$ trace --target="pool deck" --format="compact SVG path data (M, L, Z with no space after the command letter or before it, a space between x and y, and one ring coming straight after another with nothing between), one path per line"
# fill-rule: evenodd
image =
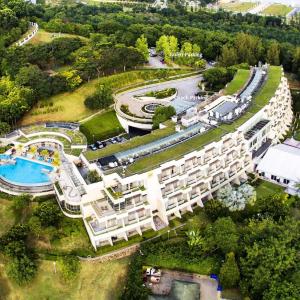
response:
M150 287L151 291L154 295L160 295L165 296L169 294L171 290L173 280L177 280L181 281L197 283L200 285L200 295L199 299L204 300L219 300L219 293L217 290L218 285L217 281L206 276L193 273L187 273L173 270L169 270L163 269L161 278L160 283L156 284L152 284Z

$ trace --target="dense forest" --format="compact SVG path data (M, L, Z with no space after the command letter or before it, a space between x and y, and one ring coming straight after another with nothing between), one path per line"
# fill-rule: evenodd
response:
M145 39L144 45L155 47L163 36L176 40L176 50L183 49L188 45L200 50L205 60L218 60L221 66L226 67L242 63L254 65L261 61L277 65L282 64L285 70L300 75L300 26L295 20L292 25L287 25L282 19L274 17L264 17L248 14L244 16L221 11L213 13L202 10L195 12L187 12L181 5L176 5L171 8L159 10L151 7L135 6L125 13L121 5L113 4L95 6L79 4L50 6L36 5L20 0L2 0L0 6L0 50L1 54L0 69L0 120L8 124L1 124L1 128L7 131L10 126L16 126L17 122L37 101L58 93L75 89L81 84L94 78L131 69L143 64L147 59L137 44L139 39ZM12 45L26 31L29 21L37 22L41 28L49 32L73 34L74 36L56 38L52 42L33 45L29 44L19 47Z

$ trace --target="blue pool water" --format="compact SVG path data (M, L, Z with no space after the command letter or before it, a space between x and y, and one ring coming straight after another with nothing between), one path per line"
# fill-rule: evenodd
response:
M28 185L43 184L50 182L49 177L43 170L52 171L53 167L46 165L33 161L17 157L16 160L16 164L12 165L0 165L0 176L9 181L15 183ZM7 155L0 155L0 159L4 159L8 157Z

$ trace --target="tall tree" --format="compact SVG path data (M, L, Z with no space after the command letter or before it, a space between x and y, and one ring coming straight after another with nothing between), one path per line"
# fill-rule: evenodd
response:
M222 52L220 57L219 58L220 64L225 67L231 66L237 64L238 60L236 49L234 47L230 47L226 45L225 44L222 48Z
M240 279L240 274L238 266L235 259L235 255L232 251L226 255L226 259L222 266L220 270L220 277L221 285L225 288L231 288L236 287Z
M269 46L267 52L267 62L272 65L279 65L280 63L280 47L278 43L279 42L273 41Z
M140 51L143 56L146 62L147 61L149 60L149 54L147 38L143 35L141 35L136 41L136 42L135 46L138 51Z

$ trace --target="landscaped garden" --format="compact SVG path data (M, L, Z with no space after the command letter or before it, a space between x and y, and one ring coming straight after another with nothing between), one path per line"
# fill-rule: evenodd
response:
M76 130L65 129L65 128L48 127L40 125L31 125L33 126L22 127L21 130L25 135L36 134L41 133L38 135L42 136L44 132L47 136L47 132L52 133L56 133L66 135L70 140L69 142L73 145L86 145L87 143L86 137L80 131ZM56 138L59 136L57 135L56 135L51 136Z
M156 91L152 91L148 92L143 96L149 97L153 97L157 99L163 99L169 97L176 94L176 89L174 88L167 88L167 89Z
M124 133L124 130L119 121L114 110L110 110L96 115L90 119L84 122L80 126L80 130L87 138L88 143L92 143L98 140L102 140Z
M94 93L99 85L103 85L110 86L115 92L126 87L130 88L144 83L149 80L153 82L166 79L168 77L187 73L189 70L150 70L131 71L99 78L98 79L94 79L82 85L74 91L62 93L51 97L45 101L44 99L42 109L39 102L22 118L21 123L23 125L32 124L37 122L54 121L79 121L97 112L97 110L90 110L83 104L86 98ZM45 104L47 102L51 103L51 109Z

